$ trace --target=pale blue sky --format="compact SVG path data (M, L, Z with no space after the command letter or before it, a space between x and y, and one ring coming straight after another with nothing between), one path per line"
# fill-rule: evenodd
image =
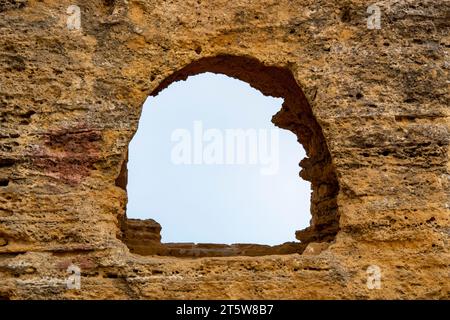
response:
M283 99L267 97L244 82L222 75L204 73L172 84L156 97L149 97L145 103L137 132L130 145L128 168L128 199L127 214L128 218L153 219L162 225L162 242L227 243L247 243L278 244L288 241L295 241L294 231L308 227L310 218L310 184L299 177L299 162L306 154L293 133L275 127L270 119L280 109ZM200 164L196 165L174 164L171 158L172 149L177 144L171 138L175 129L185 129L193 133L194 121L202 121L203 129L216 128L222 132L226 129L256 129L279 130L279 171L272 175L261 175L261 165L214 165Z

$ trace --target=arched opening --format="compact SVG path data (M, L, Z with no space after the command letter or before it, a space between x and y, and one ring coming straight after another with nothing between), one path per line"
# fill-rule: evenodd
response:
M306 98L289 70L276 67L266 66L255 59L232 56L217 56L196 61L168 77L150 95L155 96L174 82L196 75L207 72L226 75L246 82L265 95L285 99L281 109L272 118L272 122L278 127L292 131L306 151L306 157L300 163L302 169L300 175L304 179L310 182L312 187L311 200L311 225L305 229L296 232L296 237L300 242L291 242L275 246L259 245L197 245L193 244L179 245L162 244L160 234L161 226L153 220L138 220L125 218L122 224L123 239L133 253L149 254L184 256L264 255L268 254L301 253L309 242L331 242L339 229L337 203L336 199L339 188L335 172L327 146L320 126L316 120ZM117 180L117 185L126 188L126 180L127 170L125 161L120 175Z
M190 77L185 81L174 82L156 97L149 97L144 104L137 131L129 145L127 193L128 197L127 214L128 219L154 219L162 226L161 237L162 243L184 243L189 242L214 244L254 243L272 245L295 241L295 231L310 226L310 183L298 177L300 159L306 156L304 149L291 131L276 127L271 121L272 116L281 109L283 99L265 96L247 83L224 75L204 73Z

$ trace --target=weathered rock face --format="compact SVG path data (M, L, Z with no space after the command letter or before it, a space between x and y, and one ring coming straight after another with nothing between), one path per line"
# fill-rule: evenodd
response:
M367 29L367 7L372 3L359 0L337 1L290 0L184 1L142 0L14 1L0 1L0 227L0 299L37 298L450 298L449 268L450 148L449 93L450 3L445 1L380 1L381 29ZM219 72L244 80L266 94L285 98L282 110L272 119L276 125L294 131L309 155L302 163L301 176L313 183L311 227L296 234L306 248L303 253L265 256L184 258L132 254L123 241L140 238L138 233L126 235L125 221L127 147L137 127L142 104L148 95L156 94L172 82L203 71ZM66 288L67 267L73 263L81 269L81 289ZM81 29L68 30L67 21L77 10L67 10L71 4L81 7ZM373 269L381 271L380 289L366 285Z

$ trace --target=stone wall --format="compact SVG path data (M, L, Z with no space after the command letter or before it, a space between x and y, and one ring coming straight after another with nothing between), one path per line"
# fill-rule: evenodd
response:
M449 1L416 0L380 1L381 29L367 28L369 0L286 0L192 0L176 1L150 0L0 1L0 299L120 298L135 299L192 298L312 299L317 298L449 298L449 244L450 232L449 91L450 5ZM137 128L143 102L172 82L203 71L221 72L245 81L266 94L285 98L283 109L273 118L274 123L295 132L309 156L301 162L302 177L313 183L311 227L296 234L306 247L303 253L249 256L188 258L132 254L124 242L126 161L128 145ZM67 267L73 264L81 268L81 290L66 288ZM67 19L75 13L67 8L76 4L81 10L81 29L68 30ZM366 284L372 265L381 271L381 288L371 290Z

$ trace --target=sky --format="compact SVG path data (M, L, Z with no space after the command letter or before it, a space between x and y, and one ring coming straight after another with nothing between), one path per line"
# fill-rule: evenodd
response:
M149 97L144 104L138 129L129 146L127 217L132 218L153 219L162 225L162 242L225 243L253 243L274 245L295 240L295 231L308 227L310 218L310 183L299 178L299 161L305 157L305 152L292 132L276 128L270 119L281 107L283 99L265 96L245 82L218 74L204 73L172 84L155 97Z

